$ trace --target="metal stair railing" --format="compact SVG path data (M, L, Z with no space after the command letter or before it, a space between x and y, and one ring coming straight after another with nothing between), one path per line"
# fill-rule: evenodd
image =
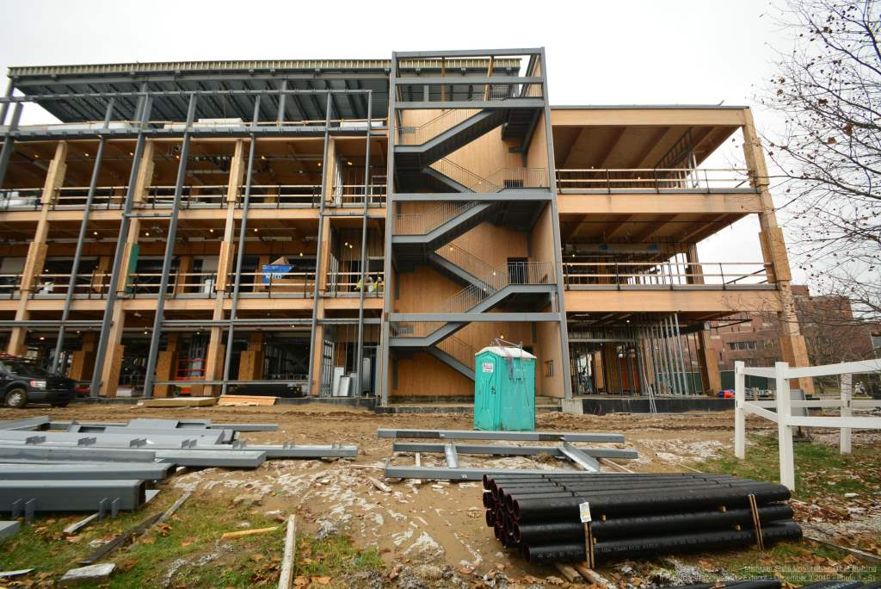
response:
M443 203L423 213L417 213L395 214L393 230L395 235L424 235L452 220L478 205L480 201L469 201L462 203L451 202Z
M503 265L491 271L491 275L481 279L481 283L463 288L436 307L435 312L444 314L467 313L493 294L510 285L551 284L555 283L554 263L550 262L517 262ZM426 322L406 321L393 324L393 333L395 337L408 338L420 338L429 336L448 323L441 321Z
M435 347L469 368L473 368L474 356L474 348L466 342L452 335L435 344Z
M446 158L443 158L430 164L430 168L463 186L472 192L479 193L496 193L500 191L502 187L456 163Z
M435 254L451 263L492 289L496 281L494 277L495 268L470 252L452 243L449 243L436 250Z
M398 145L421 145L427 142L481 112L481 109L449 109L419 126L399 126Z
M543 168L501 168L493 173L487 178L481 176L446 158L443 158L429 165L431 169L446 176L475 193L497 193L506 189L529 188L545 188L549 186L547 170Z

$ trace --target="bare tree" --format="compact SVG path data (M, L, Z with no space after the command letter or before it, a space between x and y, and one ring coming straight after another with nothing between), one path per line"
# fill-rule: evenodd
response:
M786 210L795 257L800 268L806 271L814 290L820 294L845 296L853 302L857 320L881 320L881 46L881 3L875 0L790 0L779 20L795 35L792 52L780 54L778 72L762 102L782 115L785 124L778 135L768 137L770 157L782 174L781 184L788 201L781 207Z

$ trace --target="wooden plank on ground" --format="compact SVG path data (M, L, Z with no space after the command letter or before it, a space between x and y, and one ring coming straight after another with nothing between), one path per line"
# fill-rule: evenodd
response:
M279 526L274 526L272 527L262 528L237 531L233 532L229 532L222 534L221 539L231 539L245 536L262 534L271 532L277 530Z
M269 396L241 395L224 395L218 398L218 406L247 406L251 405L264 406L270 406L276 403L277 397Z
M166 398L160 398L146 399L142 401L143 406L150 408L168 408L191 407L199 407L214 406L217 402L217 397L170 397Z

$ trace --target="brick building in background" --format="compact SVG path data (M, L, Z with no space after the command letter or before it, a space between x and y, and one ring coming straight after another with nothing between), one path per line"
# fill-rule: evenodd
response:
M863 324L855 319L849 299L838 296L812 296L806 285L792 285L791 289L794 297L798 321L805 339L811 365L826 364L875 358L877 352L873 342L873 333L878 333L878 326ZM711 334L711 343L721 372L733 371L735 361L743 361L748 366L771 366L782 359L780 346L781 328L777 315L771 313L751 313L713 323Z

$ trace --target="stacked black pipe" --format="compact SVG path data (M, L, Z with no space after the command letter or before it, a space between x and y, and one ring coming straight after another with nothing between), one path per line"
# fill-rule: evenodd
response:
M587 562L585 528L580 519L580 505L586 502L590 505L594 563L633 557L756 545L758 540L753 522L752 495L756 505L764 545L801 538L801 528L792 520L793 512L785 503L791 496L785 486L723 475L683 474L615 474L556 473L537 475L508 474L484 476L484 503L487 523L504 546L521 550L528 563Z

